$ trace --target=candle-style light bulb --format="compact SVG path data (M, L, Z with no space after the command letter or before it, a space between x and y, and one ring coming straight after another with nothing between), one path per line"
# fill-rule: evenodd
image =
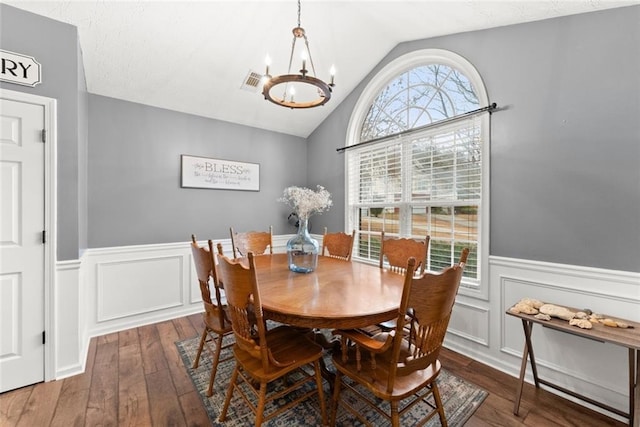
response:
M302 69L300 70L303 75L306 73L306 61L308 58L307 51L305 50L303 50L301 54L302 64Z
M332 65L330 69L330 76L331 80L330 81L330 85L334 86L334 81L336 70L334 65Z
M267 76L269 76L269 68L271 64L271 59L269 55L267 54L265 58L266 71L265 74Z
M294 101L295 89L292 85L289 89L290 99L291 103L292 102Z

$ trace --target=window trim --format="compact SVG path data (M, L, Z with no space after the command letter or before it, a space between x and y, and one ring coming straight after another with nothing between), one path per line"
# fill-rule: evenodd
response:
M465 58L453 52L442 49L423 49L411 52L394 59L377 72L366 85L354 106L353 112L348 123L344 146L352 145L359 142L360 129L370 107L376 97L392 79L402 73L419 66L435 63L443 64L459 70L467 77L473 86L480 106L489 105L488 95L483 80L474 66ZM480 235L478 265L480 269L480 276L478 281L473 283L462 281L459 293L487 301L489 297L489 258L490 222L489 218L490 186L490 116L488 112L480 116L483 140L481 177L482 191L480 206L479 235ZM346 155L344 164L345 224L345 229L353 229L352 211L349 207L349 169Z

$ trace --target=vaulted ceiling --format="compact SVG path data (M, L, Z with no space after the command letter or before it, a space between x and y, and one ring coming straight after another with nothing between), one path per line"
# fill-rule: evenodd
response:
M296 26L298 7L295 0L279 1L119 1L97 0L3 1L6 4L74 25L78 28L88 89L91 93L304 137L308 136L355 87L389 51L401 42L630 5L640 1L596 0L508 0L339 1L301 0L301 25L306 30L318 77L328 80L331 64L336 67L336 86L331 100L325 106L303 110L286 109L265 101L259 90L251 91L242 88L249 72L263 73L265 55L272 57L271 74L286 74L292 39L291 29Z

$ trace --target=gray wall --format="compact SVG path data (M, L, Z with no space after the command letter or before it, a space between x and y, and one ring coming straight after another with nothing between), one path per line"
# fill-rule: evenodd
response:
M58 260L77 259L81 248L184 241L194 232L203 237L226 238L229 224L240 229L274 227L277 234L293 232L285 220L288 208L276 200L287 185L325 185L332 193L335 206L330 211L313 218L314 230L344 228L344 156L334 150L344 144L347 124L355 102L371 76L390 61L407 52L425 48L446 48L467 58L481 73L491 99L505 109L493 115L491 150L491 254L503 256L640 272L640 108L640 7L636 6L405 43L395 48L308 139L306 146L299 138L90 95L88 117L76 27L0 4L0 47L33 56L43 65L43 83L34 89L2 82L1 87L58 99ZM179 157L181 153L261 163L261 191L257 193L179 188Z
M344 199L344 156L336 153L335 148L344 144L347 125L354 105L371 76L392 60L410 51L428 48L446 49L462 55L476 67L483 78L491 101L505 109L492 115L491 162L491 217L490 254L500 256L638 272L640 268L640 84L640 6L635 6L404 43L395 48L308 139L309 184L324 183L331 187L336 201ZM318 219L333 229L344 228L344 210L337 206Z
M229 237L229 227L233 225L238 231L265 230L273 224L275 234L288 234L296 231L286 221L289 210L286 205L277 201L285 187L292 185L307 185L306 142L301 138L128 102L96 95L89 96L88 201L88 243L90 248L188 241L193 232L201 239L220 239ZM180 154L217 158L260 164L260 192L180 188Z
M78 65L78 40L76 27L11 7L0 3L0 48L32 56L42 65L42 83L34 88L4 82L0 82L0 87L10 90L29 93L57 99L58 124L57 167L58 206L57 211L57 256L59 260L77 259L79 254L79 189L78 174L79 162L78 158L79 132L83 125L79 121L82 114L79 102L80 95L78 74L83 65Z

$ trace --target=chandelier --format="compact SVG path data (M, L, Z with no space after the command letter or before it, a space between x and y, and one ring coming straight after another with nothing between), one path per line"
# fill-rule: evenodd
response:
M272 76L268 73L271 61L268 54L266 60L266 71L263 77L264 84L262 93L266 99L275 104L293 109L300 108L310 108L323 105L329 101L334 85L335 70L332 65L330 72L330 83L325 82L317 77L306 34L300 23L300 0L298 0L298 15L297 26L292 30L293 38L287 74ZM304 38L301 55L302 66L298 74L292 74L291 70L297 41ZM307 60L310 64L312 76L307 68Z

